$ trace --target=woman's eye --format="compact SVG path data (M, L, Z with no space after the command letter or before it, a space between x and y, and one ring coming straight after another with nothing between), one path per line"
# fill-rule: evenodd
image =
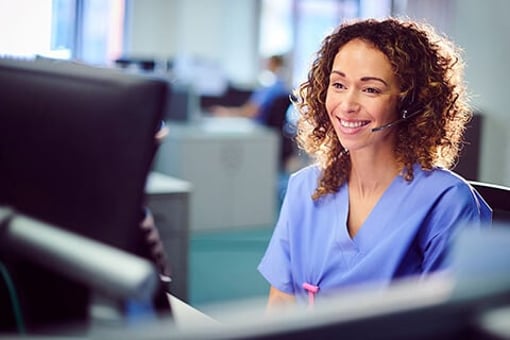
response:
M366 87L365 92L372 94L378 94L382 92L379 89L371 87L368 88L367 89Z
M333 82L332 85L333 88L338 89L343 89L346 87L341 83L337 82Z

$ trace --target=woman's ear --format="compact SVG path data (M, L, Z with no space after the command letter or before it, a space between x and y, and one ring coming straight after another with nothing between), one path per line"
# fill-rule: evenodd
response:
M417 108L416 97L416 88L414 87L401 94L400 102L398 106L397 105L398 112L402 119L403 118L407 118L407 117L410 113L415 112Z

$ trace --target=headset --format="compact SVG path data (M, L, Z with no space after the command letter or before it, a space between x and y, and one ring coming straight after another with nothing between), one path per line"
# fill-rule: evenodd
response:
M412 108L415 104L416 88L413 88L411 94L405 97L402 101L399 107L403 108L401 112L402 117L392 122L382 125L378 127L372 128L371 132L375 132L387 129L403 122L417 115L422 112L421 108L412 110Z

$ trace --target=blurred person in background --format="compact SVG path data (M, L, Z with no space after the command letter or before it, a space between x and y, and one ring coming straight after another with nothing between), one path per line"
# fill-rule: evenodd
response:
M269 118L272 103L278 98L284 96L288 98L290 91L285 78L285 60L283 56L279 55L273 55L265 60L265 69L262 73L260 79L261 86L253 92L246 102L240 106L231 107L223 106L213 106L208 109L215 116L226 117L244 117L251 118L259 123L264 124Z

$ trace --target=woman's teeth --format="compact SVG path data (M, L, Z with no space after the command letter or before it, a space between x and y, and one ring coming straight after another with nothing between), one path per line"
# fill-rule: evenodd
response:
M369 123L369 121L350 121L340 120L340 124L344 127L349 128L358 128L363 126Z

